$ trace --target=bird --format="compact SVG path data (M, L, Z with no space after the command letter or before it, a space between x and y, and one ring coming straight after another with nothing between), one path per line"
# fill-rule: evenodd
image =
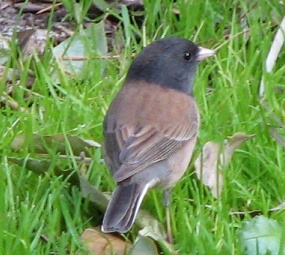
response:
M164 205L169 206L169 199L172 189L181 178L187 169L193 153L196 142L200 124L200 117L198 108L193 95L193 84L198 63L202 60L214 55L216 51L197 46L194 42L184 38L172 36L157 40L146 46L133 61L129 68L123 86L109 106L103 124L104 146L104 159L116 184L115 189L108 204L103 220L101 231L105 233L115 232L120 233L126 233L132 228L137 214L143 200L148 191L154 188L159 188L163 190L165 195Z

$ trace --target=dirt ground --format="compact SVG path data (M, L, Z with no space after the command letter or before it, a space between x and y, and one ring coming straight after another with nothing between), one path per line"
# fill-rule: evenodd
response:
M0 49L6 48L7 45L7 41L13 37L13 33L16 32L21 35L19 39L20 42L26 39L26 36L32 33L27 31L38 32L34 35L38 41L45 40L47 36L54 41L54 45L63 41L72 35L76 25L74 18L60 1L49 0L33 1L29 1L27 2L19 0L0 0ZM120 21L110 15L105 15L104 10L92 4L83 22L83 26L86 27L102 17L105 22L105 30L109 40L109 47L112 48L112 39L115 35ZM142 1L130 0L114 1L105 1L107 6L118 10L122 5L126 5L130 11L143 11L144 7Z

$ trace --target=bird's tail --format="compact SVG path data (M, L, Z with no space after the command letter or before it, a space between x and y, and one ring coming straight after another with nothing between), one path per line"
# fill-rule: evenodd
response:
M145 195L148 189L148 185L142 184L133 183L126 186L122 184L118 185L113 193L104 216L102 228L102 232L108 233L109 232L115 232L124 233L128 231L132 226L134 222L140 206Z

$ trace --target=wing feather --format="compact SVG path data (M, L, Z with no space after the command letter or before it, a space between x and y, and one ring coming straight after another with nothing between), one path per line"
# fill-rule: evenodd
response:
M109 137L109 140L115 140L116 146L114 146L114 141L106 143L106 154L108 164L112 170L113 177L118 182L130 177L136 173L157 162L167 158L183 146L184 143L192 139L196 138L199 126L199 116L194 99L190 96L186 94L181 94L181 92L161 90L160 86L154 86L150 95L149 90L140 89L141 96L144 100L136 102L136 109L130 100L135 98L136 91L129 88L128 92L123 90L116 98L107 115L105 122L105 137ZM165 109L166 102L158 101L159 96L164 93L162 97L170 103L175 105L177 109ZM149 108L149 101L155 101L156 109ZM175 93L180 93L176 100ZM128 115L126 112L125 108L129 108ZM126 97L125 93L130 93ZM148 100L146 105L145 98ZM158 93L154 93L156 89Z

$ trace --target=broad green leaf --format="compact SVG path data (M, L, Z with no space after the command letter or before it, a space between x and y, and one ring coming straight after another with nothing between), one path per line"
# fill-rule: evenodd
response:
M241 243L244 248L245 254L250 255L265 255L269 254L272 255L276 255L285 254L285 235L284 228L275 220L269 219L263 216L258 216L248 221L244 222L243 228L241 230Z

